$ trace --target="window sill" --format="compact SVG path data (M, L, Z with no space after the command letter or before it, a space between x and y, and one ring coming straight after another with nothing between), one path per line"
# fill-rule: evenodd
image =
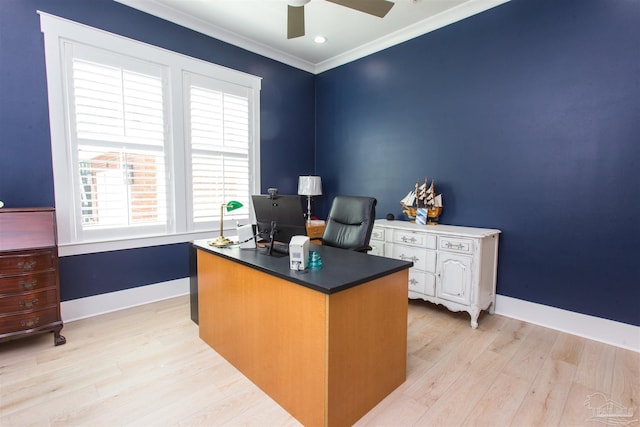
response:
M207 231L203 232L197 232L145 237L140 237L128 239L122 239L107 241L60 244L57 249L60 257L121 250L148 247L189 242L194 240L212 238L217 237L217 233L213 231ZM225 237L228 232L230 236L235 234L235 230L225 231Z

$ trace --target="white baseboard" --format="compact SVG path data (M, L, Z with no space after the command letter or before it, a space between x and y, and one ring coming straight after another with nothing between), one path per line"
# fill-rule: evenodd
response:
M497 294L495 312L501 315L612 345L640 353L640 327L543 305L500 295ZM124 309L178 296L189 294L189 278L184 278L171 281L133 288L125 290L67 301L61 302L61 313L64 322L68 322Z
M61 315L64 322L68 322L124 309L179 296L189 294L189 278L183 278L170 281L164 282L103 294L61 302Z
M497 295L495 313L508 317L524 321L582 337L638 352L640 352L640 327L610 320L582 314L526 301L505 296Z

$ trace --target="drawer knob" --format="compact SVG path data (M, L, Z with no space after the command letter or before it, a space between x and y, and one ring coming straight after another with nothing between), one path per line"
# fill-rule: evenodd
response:
M26 262L22 262L18 263L18 267L25 270L29 270L33 269L36 265L37 264L36 261L30 261Z
M403 242L407 243L414 243L416 242L416 238L414 237L408 238L410 237L402 236L401 239Z
M21 326L24 327L31 327L36 326L39 322L39 317L35 317L35 318L21 321Z
M20 302L20 306L25 307L31 307L35 306L38 302L38 300L39 299L35 298L30 301L21 300Z
M37 283L37 281L36 279L32 279L32 280L25 281L21 281L19 282L19 286L23 289L30 289L34 287Z

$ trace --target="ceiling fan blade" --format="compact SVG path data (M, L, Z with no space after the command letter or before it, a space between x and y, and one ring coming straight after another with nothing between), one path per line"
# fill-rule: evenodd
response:
M356 10L372 15L376 16L381 18L385 16L394 5L394 3L386 0L327 0L327 1L347 7Z
M288 5L287 35L287 38L290 39L300 37L305 35L304 5L299 7Z

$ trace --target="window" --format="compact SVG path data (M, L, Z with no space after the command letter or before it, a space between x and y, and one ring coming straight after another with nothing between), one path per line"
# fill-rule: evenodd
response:
M236 199L248 207L249 182L247 172L249 165L248 123L249 107L247 97L242 88L226 87L223 83L207 77L186 73L184 77L185 91L188 97L188 139L191 143L191 173L193 201L192 206L192 217L194 229L200 223L205 223L214 219L216 214L219 216L219 206L229 200ZM238 220L243 218L232 211L227 217Z
M250 195L259 191L259 101L260 79L256 77L41 13L41 25L45 38L45 46L59 243L62 251L68 254L170 243L208 237L219 227L220 205L236 199L247 207L225 214L225 225L234 226L236 221L247 222L251 216L249 205Z

